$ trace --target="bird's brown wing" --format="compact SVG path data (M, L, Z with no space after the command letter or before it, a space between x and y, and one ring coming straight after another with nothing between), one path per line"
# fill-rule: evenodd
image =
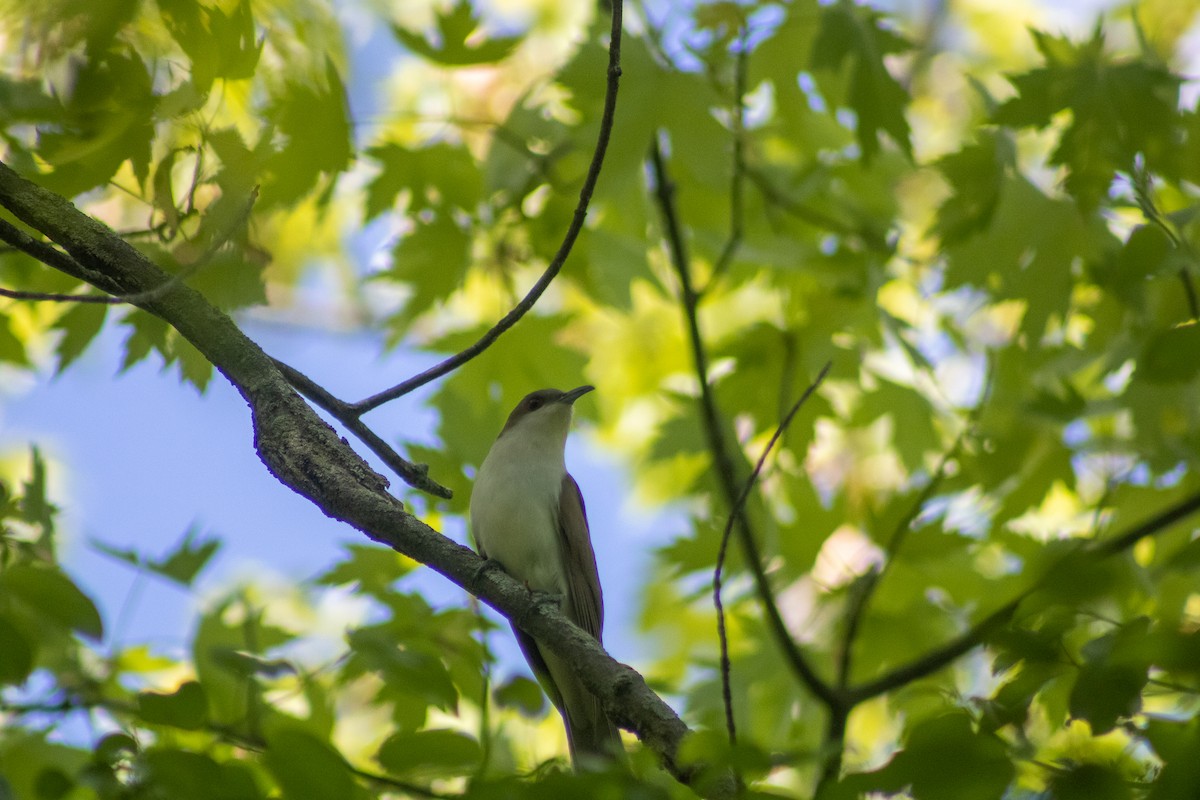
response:
M595 556L590 537L585 506L579 487L570 474L565 474L561 486L558 520L560 550L568 587L565 608L566 614L581 628L602 642L603 616L603 599Z

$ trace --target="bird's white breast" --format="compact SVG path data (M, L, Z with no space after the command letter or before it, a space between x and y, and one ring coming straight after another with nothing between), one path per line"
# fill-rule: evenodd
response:
M471 496L470 509L472 532L479 546L488 557L500 563L510 575L537 590L562 594L566 592L565 576L561 566L557 526L559 499L565 468L563 460L561 438L556 444L537 435L509 435L501 436L493 445L479 470Z

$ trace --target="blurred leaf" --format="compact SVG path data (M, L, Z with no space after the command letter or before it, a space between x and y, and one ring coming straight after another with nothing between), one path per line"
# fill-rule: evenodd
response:
M878 134L884 131L905 154L911 156L910 130L903 111L909 99L907 92L891 75L883 61L885 55L910 49L909 43L898 34L881 25L883 16L868 7L839 1L822 9L820 28L813 46L812 67L818 70L828 70L840 75L847 75L846 103L857 115L856 136L864 161L869 162L879 150Z
M266 765L278 782L287 800L352 800L364 794L356 786L348 764L345 760L330 744L302 731L284 727L267 734L268 749L265 758Z
M1137 377L1153 383L1172 383L1189 381L1200 373L1200 359L1196 355L1200 350L1200 325L1193 322L1159 332L1148 341L1138 361Z
M546 697L541 687L536 681L520 676L515 676L494 689L493 696L499 706L514 708L524 715L533 717L541 716L546 706Z
M472 4L464 0L458 0L452 8L437 14L437 35L430 41L399 26L393 26L394 33L407 49L431 61L448 66L465 66L495 62L507 57L521 41L521 37L473 37L480 28L480 20L474 13Z
M412 571L416 563L390 548L373 545L353 544L343 545L349 556L335 564L328 570L315 579L316 584L334 586L355 583L359 591L376 595L387 593L396 580Z
M141 692L137 695L138 712L145 721L154 724L167 725L188 730L198 730L207 722L207 701L202 687L197 681L185 681L173 693Z
M396 733L389 737L380 748L377 759L391 774L415 777L424 780L473 773L482 759L482 751L478 742L462 733L450 730L423 730Z
M415 214L426 209L445 205L471 212L482 198L482 176L468 149L438 142L425 148L414 149L391 143L368 149L366 154L380 164L379 173L367 188L365 217L369 220L390 209L401 192L408 192L407 214Z
M1134 796L1128 781L1120 772L1099 764L1080 764L1053 775L1048 785L1054 800L1128 800Z
M874 772L848 776L843 781L843 786L861 791L876 789L890 792L909 784L915 800L999 800L1005 793L1016 772L1008 757L1002 740L990 734L974 732L970 717L962 713L952 713L921 722L912 729L902 750L883 768Z
M278 204L292 205L315 187L321 175L333 176L349 166L352 155L352 139L345 88L332 60L326 58L323 85L316 81L287 83L275 98L270 117L285 139L283 146L269 158L267 165L268 175L263 185L260 204L265 210Z
M1003 125L1045 127L1059 111L1070 110L1070 121L1050 160L1069 169L1065 185L1087 211L1095 208L1105 196L1118 170L1132 170L1135 156L1146 158L1156 167L1170 165L1177 139L1179 78L1156 63L1114 60L1106 53L1103 31L1098 25L1092 39L1078 44L1035 30L1032 34L1046 65L1009 78L1019 94L996 110L992 120Z
M256 780L256 775L244 764L234 760L218 762L208 755L163 747L154 747L145 754L144 763L149 783L165 796L177 800L254 800L265 797Z
M34 642L29 641L22 632L2 615L0 615L0 685L11 684L21 684L32 671L34 664Z
M151 571L185 587L191 586L199 573L209 562L220 546L220 540L213 538L197 541L200 529L194 525L188 529L183 538L174 550L160 560L146 562L146 567Z
M377 277L381 280L396 280L411 288L412 292L395 324L402 332L407 324L461 287L471 262L470 235L458 225L450 215L442 214L429 223L421 223L411 232L403 236L393 252L393 268Z
M7 314L0 313L0 360L21 366L30 366L30 362L26 353L25 344L12 330L10 318Z
M55 322L54 327L65 331L56 349L58 359L57 371L60 373L83 354L102 328L108 308L105 304L77 304L72 306Z
M84 635L94 640L101 639L103 635L103 624L94 603L60 570L33 564L19 564L0 572L0 597L6 597L20 604L25 613Z

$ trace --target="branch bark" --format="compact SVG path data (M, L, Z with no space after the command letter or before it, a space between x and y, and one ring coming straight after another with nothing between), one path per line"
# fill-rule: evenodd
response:
M351 525L368 537L427 565L497 610L572 664L585 685L598 696L615 722L636 734L678 780L689 784L698 778L699 770L682 766L675 757L688 728L635 670L614 660L594 640L568 621L557 609L540 602L518 582L502 571L481 569L483 562L473 551L455 543L405 511L403 504L387 492L387 483L297 395L272 359L225 315L194 290L183 284L164 285L171 277L108 228L75 208L70 202L20 177L0 162L0 205L59 245L69 257L51 264L111 294L130 295L165 287L146 296L139 306L169 322L214 365L245 399L250 408L256 453L275 478L319 507L328 516Z

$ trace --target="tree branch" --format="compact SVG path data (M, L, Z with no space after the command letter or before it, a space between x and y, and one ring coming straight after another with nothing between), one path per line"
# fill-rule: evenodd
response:
M789 426L795 415L824 380L833 362L827 362L819 374L786 414L763 450L751 474L745 483L735 505L728 516L722 536L714 573L713 587L714 603L717 613L722 689L728 735L731 743L736 743L736 727L733 714L730 681L730 663L725 621L725 612L721 597L722 573L735 518L744 512L746 502L761 473L769 454Z
M1172 525L1200 510L1200 492L1166 509L1150 519L1113 538L1090 541L1082 548L1063 556L1056 566L1048 569L1038 581L954 639L926 654L873 680L847 690L852 705L859 703L902 686L936 672L983 643L990 634L1008 621L1024 599L1043 586L1048 577L1057 574L1057 567L1082 554L1101 559L1127 551L1144 538L1163 532Z
M401 502L386 492L387 481L373 470L295 392L272 360L225 315L191 287L176 283L143 303L143 308L168 322L203 354L246 400L251 412L256 453L273 476L332 517L361 531L364 535L426 565L485 602L568 662L616 723L634 732L676 778L686 784L696 779L698 768L682 766L675 758L687 728L671 708L649 688L637 671L612 659L594 639L569 622L558 609L538 602L523 585L502 571L479 569L484 562L474 552L452 541L407 512ZM80 212L65 199L26 180L0 162L0 204L32 228L41 232L71 255L69 260L55 258L69 273L111 293L133 294L160 286L169 276L101 223ZM730 791L723 783L715 793Z
M673 197L674 188L668 174L659 142L655 138L650 153L657 202L662 216L672 265L681 282L681 298L700 394L700 411L717 478L732 512L736 510L740 484L732 457L724 440L717 403L708 379L708 361L698 318L699 297L692 285L690 264ZM817 674L789 632L780 612L762 562L755 535L744 508L734 514L739 537L773 636L799 680L830 709L843 703L843 698Z
M353 404L352 408L360 415L407 394L420 387L455 370L483 352L506 331L514 326L535 304L563 267L585 222L588 208L600 174L614 123L621 67L620 62L622 27L622 0L616 0L611 4L612 12L606 92L596 145L571 222L555 255L546 269L522 300L472 345L417 375L393 387Z

